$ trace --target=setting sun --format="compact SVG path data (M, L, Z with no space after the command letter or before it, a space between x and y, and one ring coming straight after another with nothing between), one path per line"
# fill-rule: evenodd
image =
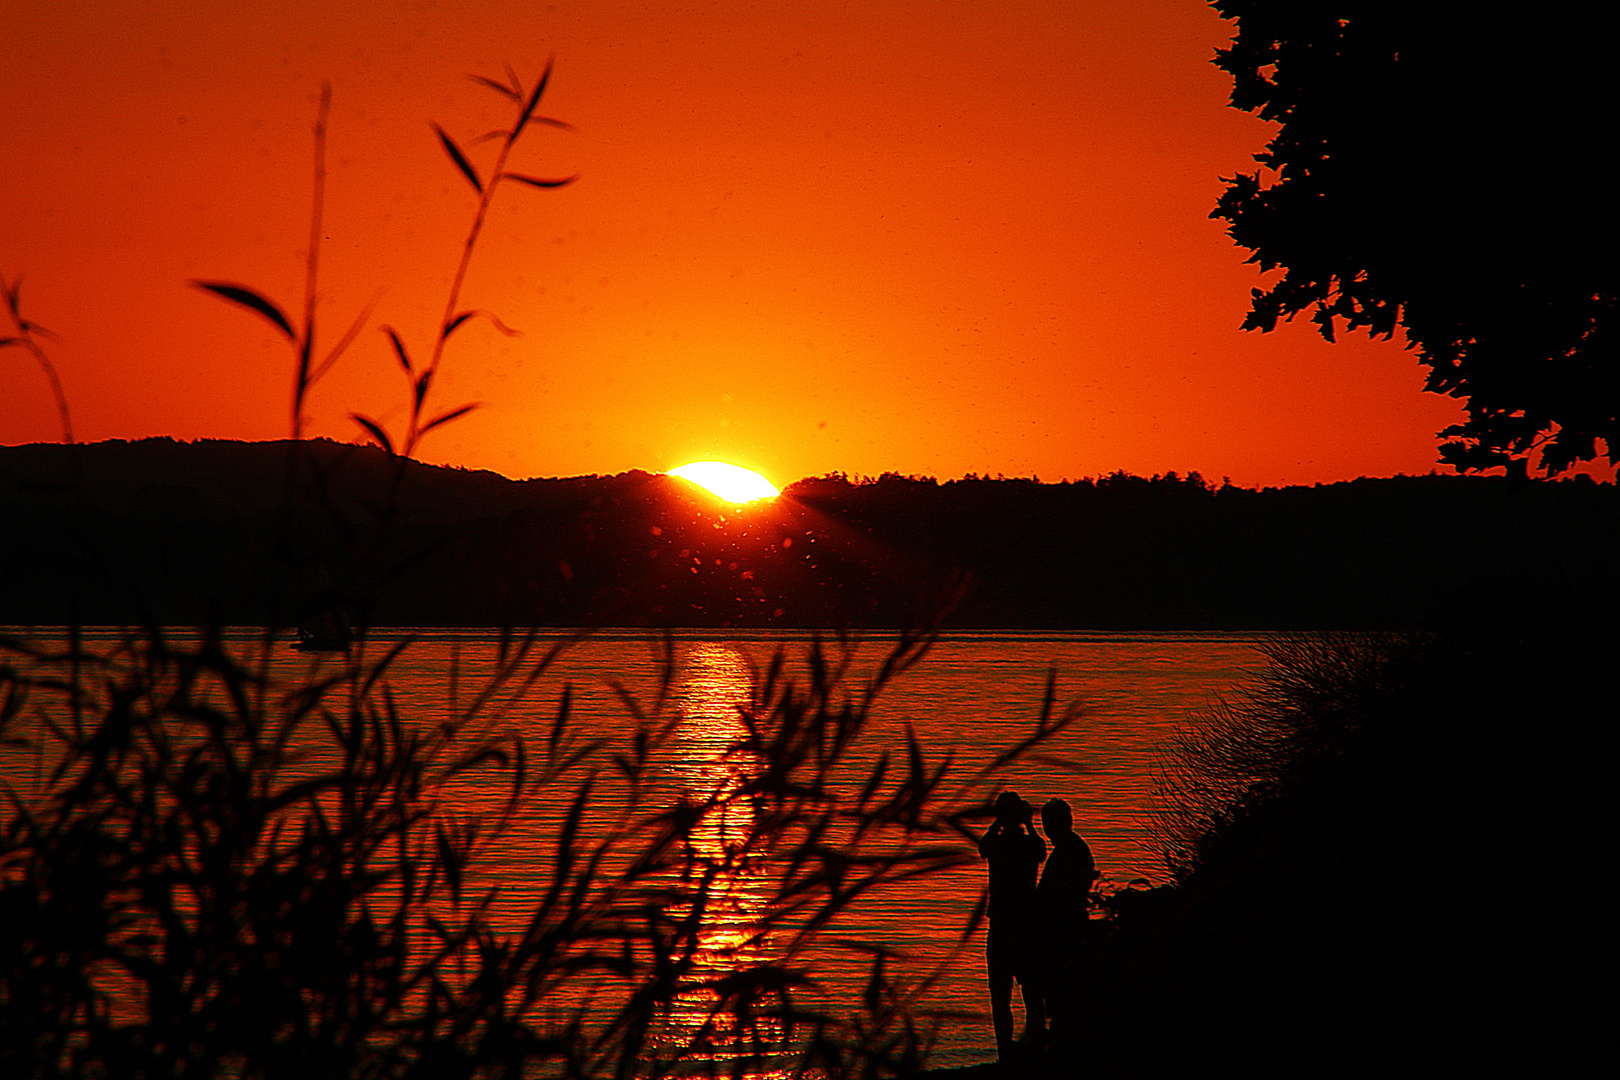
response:
M717 461L698 461L669 470L669 475L675 476L704 488L725 501L740 504L773 498L780 494L779 490L761 475L743 467Z

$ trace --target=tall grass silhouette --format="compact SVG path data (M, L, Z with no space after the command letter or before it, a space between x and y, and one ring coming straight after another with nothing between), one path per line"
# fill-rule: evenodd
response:
M0 291L4 296L11 333L0 339L0 350L17 347L28 353L45 375L50 385L58 413L64 442L70 444L75 442L67 398L54 364L40 343L40 338L54 338L51 332L23 315L21 305L21 277L9 281L0 275Z
M542 705L562 642L508 626L493 641L494 671L464 687L459 663L446 670L451 708L429 717L400 706L391 675L411 641L366 642L288 673L279 629L244 638L213 625L180 635L156 625L122 630L111 640L68 626L59 635L0 638L0 1076L618 1077L770 1070L843 1076L915 1073L943 1016L920 1005L938 970L913 970L889 947L847 929L848 916L883 890L975 859L966 822L982 811L997 772L1043 750L1076 720L1050 693L1027 739L969 770L908 729L903 744L883 746L873 718L884 688L925 656L936 629L902 633L870 680L852 681L853 638L775 659L756 675L720 759L735 766L733 783L672 799L655 783L654 762L675 734L668 694L677 672L669 638L660 688L650 702L622 691L626 722L617 736L579 730L567 686ZM546 189L569 183L508 171L509 154L535 125L567 126L537 114L551 68L532 84L476 78L515 107L487 173L441 128L437 140L479 198L438 329L419 364L395 329L383 328L409 384L410 414L397 439L369 416L354 419L383 449L408 457L430 433L473 407L429 408L447 341L470 319L495 316L462 306L461 285L497 188L504 183ZM365 328L366 310L324 351L317 346L317 290L330 90L323 90L315 130L315 194L301 319L249 286L211 279L196 286L273 323L294 352L291 430L301 436L308 392ZM548 822L543 845L525 850L543 888L517 915L489 859L537 807ZM742 945L716 966L704 926L744 879L756 898ZM859 1000L839 1003L820 984L830 953L860 957L868 972ZM375 577L334 580L316 602L364 605ZM33 340L10 283L7 294L24 348ZM980 922L978 910L962 927L958 951ZM289 483L322 484L290 466Z
M14 759L43 761L37 781L9 780L0 869L0 947L6 956L4 1070L7 1075L279 1075L293 1070L335 1076L633 1075L689 1068L741 1070L754 1055L838 1074L912 1071L922 1064L936 1017L918 1012L919 994L939 972L911 975L880 941L853 944L873 957L865 998L847 1014L814 1007L817 957L846 914L879 889L972 860L964 822L980 811L988 770L963 774L912 736L903 747L872 752L872 710L884 686L925 654L928 636L907 635L867 685L846 686L847 652L812 648L800 679L782 654L759 678L727 758L745 761L741 782L703 797L658 801L651 764L674 730L660 704L634 710L624 738L585 738L574 730L566 691L548 722L536 719L532 694L560 647L516 634L501 652L498 669L451 718L434 723L396 708L388 672L407 644L284 684L267 677L263 639L248 663L215 632L185 643L153 629L95 648L71 631L60 647L5 641L3 733ZM527 806L554 806L560 821L533 863L545 892L514 931L497 916L502 889L477 867ZM741 875L764 902L750 913L751 958L717 970L702 958L705 919ZM500 796L476 814L450 792L466 780ZM671 1033L671 1011L698 995L702 1021ZM1070 717L1048 713L1031 746L1062 732ZM721 847L694 839L720 821L732 831Z
M1250 816L1263 814L1363 748L1369 715L1377 716L1378 703L1399 681L1403 669L1431 643L1421 634L1334 632L1274 635L1261 646L1267 662L1258 679L1239 699L1215 702L1193 725L1184 726L1167 746L1158 779L1159 812L1155 819L1155 836L1178 880L1187 878L1216 846L1227 842Z
M448 338L471 319L483 316L504 334L516 333L492 314L481 309L461 310L459 304L465 277L498 187L506 181L544 190L570 185L576 177L544 178L509 171L505 165L523 133L538 125L569 129L565 122L535 113L552 75L550 63L529 90L509 65L505 84L478 75L471 78L511 101L517 109L510 127L481 136L478 141L499 140L499 150L487 181L482 178L460 145L436 123L433 127L444 150L479 197L448 292L444 311L430 347L428 360L419 369L413 365L404 341L391 326L382 327L410 384L409 419L398 451L409 457L427 433L472 411L477 404L463 404L426 419L424 413ZM316 350L317 285L323 225L326 176L326 133L331 104L331 87L323 85L315 128L313 202L307 254L302 321L297 327L276 302L249 286L227 281L194 280L193 285L263 317L286 338L296 355L291 411L292 437L302 436L306 395L355 340L371 314L368 306L337 341L322 357ZM378 421L356 412L350 417L390 454L395 453L395 441Z

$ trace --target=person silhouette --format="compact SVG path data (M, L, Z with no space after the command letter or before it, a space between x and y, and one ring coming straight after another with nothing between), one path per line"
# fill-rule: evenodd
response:
M1050 1047L1055 1058L1077 1068L1080 1050L1080 981L1089 929L1088 898L1097 870L1089 846L1073 829L1072 809L1064 799L1051 799L1042 809L1042 826L1053 847L1036 889L1035 907L1041 966L1036 976L1050 1030Z
M1026 1039L1040 1043L1045 1031L1045 1017L1033 970L1035 958L1030 937L1035 925L1034 901L1040 865L1046 856L1046 845L1033 826L1033 807L1010 789L1001 793L995 805L996 819L979 844L980 855L988 861L989 894L987 912L986 961L998 1055L1006 1061L1016 1052L1013 1040L1012 983L1018 981L1025 1006Z

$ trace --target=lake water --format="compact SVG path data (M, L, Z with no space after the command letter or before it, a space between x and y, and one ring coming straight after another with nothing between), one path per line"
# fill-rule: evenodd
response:
M859 773L889 746L904 760L908 723L931 761L954 751L953 775L968 777L999 748L1013 744L1033 730L1053 671L1059 707L1078 701L1081 719L1035 760L1023 761L968 793L986 800L1011 786L1037 807L1052 796L1068 799L1105 882L1166 881L1166 866L1152 842L1153 791L1159 748L1180 726L1196 725L1212 701L1239 692L1265 664L1256 636L1229 634L954 633L939 640L921 662L886 687L873 708L875 723L855 761ZM810 636L799 632L683 631L672 635L674 675L659 716L671 724L671 738L657 750L650 801L705 797L736 783L740 766L723 754L743 730L738 712L777 650L786 651L789 675L803 681ZM889 889L852 906L827 936L879 942L922 970L945 964L945 974L921 1001L927 1006L979 1015L944 1025L932 1061L949 1067L994 1058L983 967L982 931L953 953L984 888L983 866L975 863L926 877L903 890ZM658 701L665 660L663 641L640 633L602 632L567 647L521 700L503 699L488 711L495 728L543 739L567 685L578 737L626 741L635 728L625 697L652 713ZM381 630L374 632L366 650L374 657L389 641L412 635L416 640L392 665L388 683L401 714L432 723L464 705L496 662L495 636L482 630ZM513 828L485 857L515 912L548 884L550 842L574 787L537 794ZM752 885L740 874L708 917L709 960L717 969L772 947L747 934ZM866 979L865 961L829 948L820 967L832 1001L858 1000ZM846 685L858 689L877 670L888 648L876 635L853 652ZM275 677L292 680L337 662L287 651L274 653ZM740 823L721 823L702 843L722 851ZM604 783L596 792L598 818L611 818L612 786ZM464 790L468 805L492 804L492 793Z

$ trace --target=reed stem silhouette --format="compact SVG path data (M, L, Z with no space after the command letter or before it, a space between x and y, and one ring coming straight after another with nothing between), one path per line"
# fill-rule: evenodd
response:
M389 674L410 643L402 640L374 660L311 670L288 682L251 657L213 630L186 644L152 628L97 648L71 630L62 647L0 641L1 735L9 746L41 751L49 772L39 784L7 779L0 865L0 954L5 958L4 1064L6 1075L278 1075L295 1062L324 1076L524 1075L542 1065L580 1076L729 1070L716 1047L838 1075L919 1068L941 1016L917 1005L944 968L905 977L903 959L878 941L850 945L872 959L864 1001L816 1005L818 968L849 913L881 889L973 861L965 821L983 811L983 781L909 735L901 760L872 750L872 708L888 681L927 651L928 635L908 635L866 686L846 687L849 656L811 647L801 681L781 653L757 679L736 738L720 756L746 765L738 784L670 802L655 784L656 760L675 729L662 698L647 709L626 695L633 724L621 739L578 732L566 688L542 734L526 739L520 725L538 720L531 694L565 644L523 634L503 644L495 673L446 719L434 724L398 709ZM551 807L555 820L531 862L544 887L534 906L515 918L483 861L535 807ZM744 879L758 899L745 950L716 971L705 945L706 921ZM489 794L482 814L466 811L466 784ZM734 832L719 849L700 838L728 828Z
M504 626L493 644L492 671L464 694L459 656L448 667L449 708L436 718L400 706L393 673L413 641L367 643L287 674L275 627L243 639L211 624L181 638L155 624L96 640L70 625L60 640L0 637L0 882L0 1076L398 1077L739 1075L754 1065L835 1076L915 1073L947 1015L920 1004L945 967L911 973L900 954L845 927L851 913L884 890L973 860L968 820L981 814L995 776L1064 733L1078 715L1047 702L1030 737L970 771L908 729L903 747L880 746L872 718L883 689L925 656L938 626L902 634L871 680L850 684L855 641L810 642L797 678L784 651L754 677L735 735L719 752L737 779L713 791L672 797L658 786L658 759L675 735L668 694L676 675L672 638L652 703L620 689L628 721L618 733L581 732L566 684L547 720L537 699L560 652L572 642ZM500 182L552 189L571 182L509 172L509 154L532 125L568 126L536 114L551 68L532 85L474 77L516 107L487 178L442 128L436 135L479 199L425 366L414 366L398 332L383 328L411 384L411 415L396 456L396 496L404 462L427 433L466 414L471 405L424 417L448 337L483 312L460 308L463 280ZM308 394L370 319L368 307L323 356L315 346L330 88L323 88L315 126L314 191L301 325L259 291L225 280L193 284L272 323L293 348L292 432L301 437ZM755 900L742 946L713 964L706 927L745 882ZM522 829L539 894L515 910L491 858ZM870 970L860 1001L838 1001L819 982L829 951L864 957ZM69 440L65 397L19 308L16 283L5 283L16 338L50 373ZM322 589L322 603L366 602L359 575ZM397 446L376 420L354 418L391 455ZM977 910L961 929L959 953L980 922Z
M55 366L39 342L39 337L54 337L45 328L25 317L21 310L21 276L10 282L0 275L0 292L4 293L8 317L14 333L0 339L0 349L11 347L20 348L29 353L45 374L50 385L59 416L63 443L75 443L68 402Z

